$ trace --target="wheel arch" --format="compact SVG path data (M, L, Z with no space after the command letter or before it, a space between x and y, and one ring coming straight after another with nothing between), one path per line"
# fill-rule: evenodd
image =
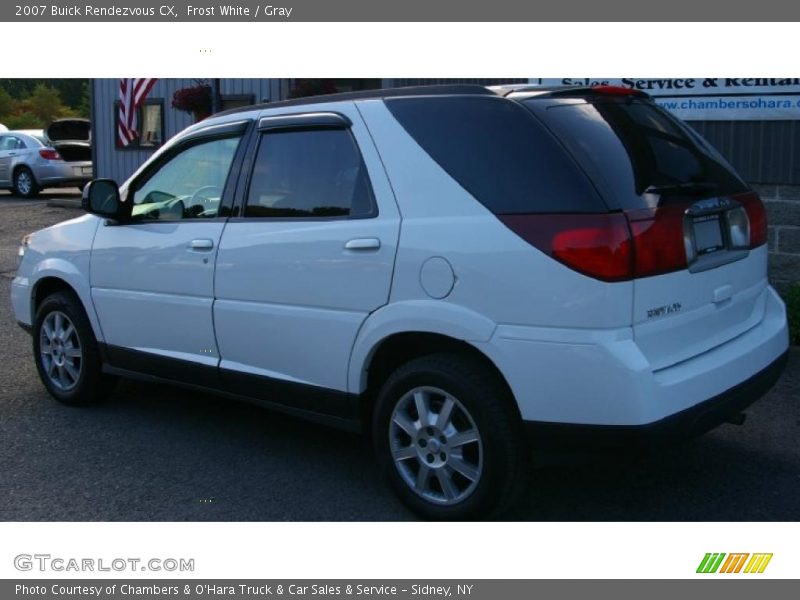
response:
M79 300L90 322L94 334L97 340L102 342L104 338L91 302L91 298L89 284L78 270L72 265L65 261L58 261L59 265L50 264L39 270L35 275L35 279L31 287L30 305L31 323L33 323L39 306L44 299L50 295L62 291L72 292Z
M490 357L469 342L442 334L422 331L405 331L392 334L382 339L374 349L364 367L366 379L365 387L360 395L360 416L362 423L367 424L371 422L377 396L381 387L388 377L398 368L412 360L426 356L445 353L464 356L478 362L487 368L506 390L509 398L514 398L512 389L502 372ZM369 431L369 427L365 425L364 430ZM518 414L519 409L514 402Z
M349 361L347 383L349 392L359 394L367 390L368 378L368 367L372 362L376 352L384 343L395 335L406 334L437 336L466 344L485 342L490 339L497 326L495 322L465 307L436 300L412 300L391 303L370 314L362 325L354 342Z
M13 186L18 172L23 169L27 169L30 173L36 185L39 185L36 175L33 168L31 168L28 164L24 163L18 163L13 166L11 177L11 182L12 186Z

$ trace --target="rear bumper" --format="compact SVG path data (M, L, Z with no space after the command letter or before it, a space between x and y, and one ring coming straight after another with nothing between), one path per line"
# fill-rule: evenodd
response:
M735 417L769 391L778 380L786 365L789 356L788 350L769 365L748 379L712 398L655 422L643 425L624 426L568 424L526 421L525 428L532 448L536 450L559 451L608 451L632 449L648 450L671 444L700 435Z
M42 187L75 187L89 183L93 179L90 177L81 177L77 178L61 179L50 180L46 180L41 183Z
M474 344L491 358L505 377L517 402L523 421L578 426L646 428L692 410L751 380L776 362L788 349L788 328L784 303L770 286L762 290L761 317L754 326L722 344L687 360L662 368L653 365L638 345L630 328L614 330L561 330L499 325L488 343Z
M33 173L41 187L51 186L78 185L93 180L93 167L91 161L72 162L60 161L47 161L46 164L36 166Z

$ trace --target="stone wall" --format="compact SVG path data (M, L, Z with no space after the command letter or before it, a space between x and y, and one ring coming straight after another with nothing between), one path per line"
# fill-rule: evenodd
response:
M752 184L763 200L768 213L769 251L769 273L771 282L782 295L793 285L800 285L800 186L767 184Z

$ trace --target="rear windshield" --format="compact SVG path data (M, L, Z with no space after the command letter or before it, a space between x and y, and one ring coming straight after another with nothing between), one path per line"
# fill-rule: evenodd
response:
M607 212L607 208L588 178L551 133L518 103L493 97L456 97L399 98L386 100L386 105L403 127L428 154L454 179L476 199L495 214L558 213L587 213Z
M528 100L524 102L563 142L601 190L607 202L614 207L633 209L656 205L676 196L706 197L736 194L747 190L747 186L720 155L695 132L649 100L612 98L603 99L545 98Z

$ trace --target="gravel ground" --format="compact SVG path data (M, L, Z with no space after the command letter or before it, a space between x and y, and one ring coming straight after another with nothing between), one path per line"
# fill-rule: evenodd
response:
M382 484L373 462L370 448L361 437L336 431L250 406L166 386L125 381L109 401L97 407L76 409L60 406L47 395L37 378L28 335L15 325L8 298L19 238L27 232L81 214L78 210L48 207L44 201L21 202L0 191L0 328L2 332L0 389L0 521L159 520L163 521L400 520L413 518ZM800 519L800 444L800 351L793 349L788 370L774 390L750 409L743 427L724 425L703 437L652 456L627 461L536 470L526 501L508 518L516 520L623 521L792 521Z

